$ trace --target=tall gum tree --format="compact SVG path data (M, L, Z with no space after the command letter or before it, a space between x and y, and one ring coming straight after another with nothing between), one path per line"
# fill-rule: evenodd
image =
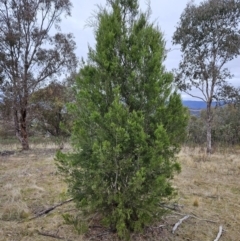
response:
M188 3L180 18L180 21L173 36L173 44L181 44L182 60L177 71L175 80L179 88L191 96L203 100L207 105L206 125L207 135L206 141L207 143L207 153L211 154L212 146L211 139L212 113L212 105L214 100L218 100L219 92L227 85L227 80L232 77L229 70L224 66L230 61L239 56L240 52L240 0L207 0L197 5L192 1ZM194 95L191 91L193 87L200 91L201 95Z
M30 110L29 105L29 96L41 86L45 82L53 79L58 76L66 70L70 71L76 67L77 61L76 57L74 53L75 45L72 34L64 34L60 32L60 23L62 15L70 16L71 4L70 0L0 0L0 52L1 88L11 107L13 114L15 133L20 142L24 150L29 149L27 116ZM54 27L58 30L52 35Z
M86 216L81 220L90 220L86 217L94 216L103 224L123 238L129 237L129 232L140 231L146 226L161 218L163 211L159 204L161 200L172 197L173 191L170 180L179 166L176 161L175 154L180 150L181 144L184 139L188 115L182 104L180 96L173 90L173 74L166 71L163 63L166 57L165 42L159 27L149 21L149 14L140 12L137 0L109 0L106 8L100 8L93 21L96 44L94 48L89 48L88 58L82 64L76 83L76 101L71 107L72 113L75 118L72 133L73 153L66 154L59 152L57 158L59 167L66 176L69 186L69 190L82 214Z

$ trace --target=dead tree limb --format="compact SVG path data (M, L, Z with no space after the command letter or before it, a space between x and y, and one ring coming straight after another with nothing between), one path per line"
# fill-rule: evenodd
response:
M38 234L44 236L53 238L58 239L64 240L63 239L65 238L52 234L38 231Z
M187 215L185 216L177 222L174 226L172 230L172 233L174 233L178 227L182 222L192 216L189 215Z
M167 225L160 225L156 227L152 227L149 229L156 229L165 227Z
M168 205L159 205L162 207L167 209L176 211L180 211L180 209L184 207L182 206L184 205L174 204L170 206Z
M39 217L43 215L47 214L55 209L60 206L62 206L62 205L70 202L74 200L73 199L74 198L69 199L53 206L47 209L40 212L33 217L27 220L31 220Z
M66 239L63 237L48 233L38 231L38 234L44 236L53 238L63 240L72 241L67 239Z
M198 218L196 215L192 214L185 214L178 212L172 210L171 212L178 215L183 216L189 216L193 218L198 219L198 220L212 223L217 223L219 222L207 219Z
M215 240L213 241L218 241L220 238L222 234L223 230L222 225L221 227L220 225L218 234Z

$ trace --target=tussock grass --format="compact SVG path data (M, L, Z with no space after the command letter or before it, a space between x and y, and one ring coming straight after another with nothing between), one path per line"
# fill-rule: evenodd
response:
M67 199L66 193L67 187L59 175L57 175L57 170L54 162L54 158L58 145L42 143L35 145L31 145L31 150L27 152L14 147L7 144L4 146L5 150L15 150L15 154L7 156L0 156L0 228L0 240L57 240L53 238L44 236L38 234L39 230L43 233L50 233L68 239L70 235L72 240L81 240L81 236L77 236L72 227L65 225L61 214L75 207L71 204L60 207L47 215L28 221L27 220L42 211L50 207Z
M207 222L197 221L193 227L186 225L178 231L190 240L214 240L218 229L218 225L223 225L224 233L220 240L239 240L240 234L239 228L240 224L240 192L238 191L240 188L240 161L239 150L235 149L233 154L230 149L230 151L225 150L220 152L216 152L210 156L208 156L198 148L193 149L183 148L182 152L179 155L179 159L182 166L182 170L181 174L177 175L174 180L179 191L180 203L184 205L185 212L190 213L194 213L195 215L204 219L214 220L218 223L210 224ZM194 205L197 201L198 205Z
M182 172L174 178L173 183L178 193L176 199L178 210L168 214L162 221L146 229L146 233L133 235L131 240L169 240L177 241L184 240L214 240L217 235L219 226L222 225L224 230L220 240L233 241L239 240L240 234L240 149L229 150L223 149L215 151L210 157L205 154L203 149L184 147L179 155L179 161L182 166ZM77 211L73 203L69 203L57 208L46 215L30 220L31 217L48 208L69 198L67 194L67 186L58 174L54 161L55 152L58 148L58 143L47 142L31 144L31 151L23 152L19 150L19 145L8 144L1 146L1 150L14 150L16 154L7 156L0 156L0 241L15 240L41 241L46 240L57 240L51 237L40 235L45 233L61 237L65 240L77 240L81 241L96 240L117 240L115 234L108 233L104 228L94 228L85 236L77 234L74 227L65 223L62 214L76 215ZM171 230L176 222L187 214L194 215L183 222L173 235Z

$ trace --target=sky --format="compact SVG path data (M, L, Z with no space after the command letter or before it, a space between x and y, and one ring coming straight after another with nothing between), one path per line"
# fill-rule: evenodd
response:
M171 51L168 53L167 58L164 64L165 64L167 70L171 70L178 67L181 57L180 46L172 46L172 37L180 18L180 16L189 0L150 0L151 11L152 10L151 20L156 22L160 27L164 35L166 43L166 48ZM72 0L73 7L71 17L63 18L61 25L62 32L67 33L69 32L74 34L77 47L76 53L79 59L82 57L86 59L88 51L88 45L94 48L95 41L93 33L93 29L85 25L89 19L97 9L97 5L105 6L106 0ZM234 78L230 80L230 83L237 87L240 86L240 57L232 61L226 65L229 69L232 74L234 74ZM147 0L140 0L140 7L143 11L147 9ZM192 100L193 98L183 93L181 93L183 99L188 100ZM199 92L193 90L193 94L199 95ZM197 4L201 2L200 0L194 0Z

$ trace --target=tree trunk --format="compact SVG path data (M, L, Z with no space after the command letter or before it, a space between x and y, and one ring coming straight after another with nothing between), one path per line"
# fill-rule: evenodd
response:
M27 111L25 108L21 110L20 124L21 130L21 139L22 149L25 150L29 150L28 136L27 129L26 117L27 115Z
M211 154L212 153L212 149L211 136L211 122L208 118L207 123L207 154Z
M28 136L27 132L26 123L26 110L21 110L21 116L19 120L19 117L18 112L16 108L15 108L14 112L14 116L15 134L16 136L20 142L23 150L29 150ZM19 125L20 122L20 127Z
M19 127L18 112L15 107L14 109L14 114L13 112L14 118L14 124L15 130L15 134L19 141L21 142L21 137Z
M206 122L207 126L206 124L207 128L207 153L209 156L212 152L212 144L211 140L212 124L211 106L211 104L207 103L207 124Z

